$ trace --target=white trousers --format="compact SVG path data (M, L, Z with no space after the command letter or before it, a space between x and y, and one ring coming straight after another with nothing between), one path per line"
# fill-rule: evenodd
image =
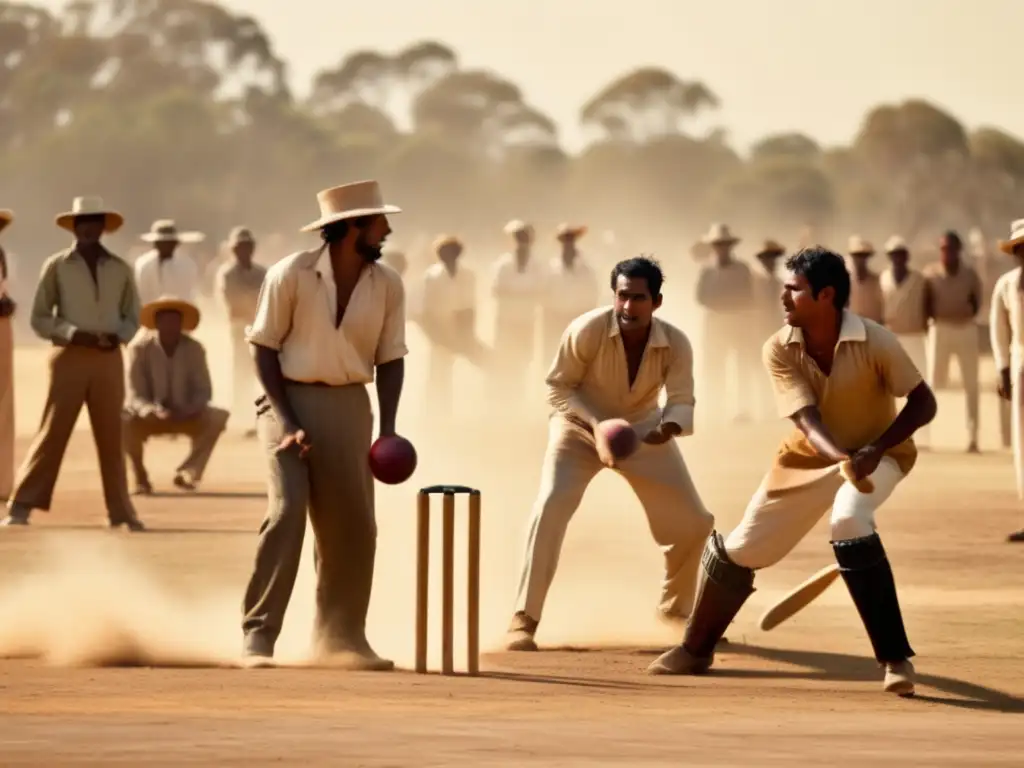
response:
M979 367L980 347L976 323L970 322L962 324L935 323L929 328L928 339L928 380L933 389L940 390L947 387L950 362L952 358L956 358L966 396L966 422L969 441L978 442L978 419L980 399L979 380Z
M871 535L876 530L875 512L890 496L904 476L894 460L885 456L871 477L876 489L870 494L862 493L838 474L838 469L806 485L783 491L769 491L765 481L751 499L741 521L725 540L727 554L738 565L755 570L768 567L780 561L808 534L820 518L831 508L831 541L840 541L856 539Z
M635 454L619 463L617 470L629 484L643 506L653 538L663 553L665 571L659 608L665 615L686 619L692 610L698 569L705 542L714 524L714 518L705 508L693 483L676 441L658 446L642 444ZM593 477L605 466L598 459L592 434L556 415L549 420L549 438L541 473L540 487L529 524L525 555L515 609L539 621L548 592L554 578L567 527Z

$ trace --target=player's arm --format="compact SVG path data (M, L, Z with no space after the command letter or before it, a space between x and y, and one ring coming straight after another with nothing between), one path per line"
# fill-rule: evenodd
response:
M805 436L818 453L832 462L839 463L849 458L848 453L839 446L822 420L815 395L811 386L787 354L783 343L773 335L763 347L762 359L771 381L779 414L784 418L790 419Z
M1001 278L995 286L991 300L989 323L990 329L990 341L996 369L999 375L999 393L1001 397L1009 399L1011 391L1010 362L1010 349L1012 341L1012 331L1009 312L1007 305L1003 298L1003 282Z
M379 421L379 436L387 436L395 434L398 407L403 389L405 368L404 359L408 351L405 338L406 304L404 284L397 275L389 282L386 296L385 317L375 355L376 377L376 388L380 414Z
M298 432L302 427L286 396L284 376L281 367L279 356L283 344L291 330L291 323L296 301L297 288L296 275L279 264L269 270L260 290L256 315L246 332L246 339L252 345L257 375L266 397L281 423L286 434Z
M931 422L937 413L937 403L934 394L895 335L884 332L872 346L880 376L889 393L895 398L905 398L906 402L894 421L881 437L873 443L873 448L882 453L910 439L917 430Z
M678 333L671 336L671 356L665 375L665 383L666 401L661 413L661 423L642 439L650 444L662 444L675 437L692 435L694 431L694 412L695 406L692 345L684 333Z
M596 427L599 421L580 389L590 363L597 351L601 329L605 327L603 314L596 322L582 323L575 321L563 333L560 344L545 381L548 389L547 400L551 407L560 412L573 415L592 427Z

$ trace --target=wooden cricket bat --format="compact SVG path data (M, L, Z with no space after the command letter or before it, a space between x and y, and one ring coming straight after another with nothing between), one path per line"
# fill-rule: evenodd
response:
M839 565L831 564L816 573L792 590L778 602L762 615L759 625L763 631L770 631L805 607L828 588L840 575Z

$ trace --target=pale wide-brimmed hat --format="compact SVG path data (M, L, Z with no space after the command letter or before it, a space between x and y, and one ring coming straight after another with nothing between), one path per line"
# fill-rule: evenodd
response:
M1018 219L1011 223L1011 233L1009 239L999 241L999 247L1001 251L1012 256L1015 247L1024 243L1024 219Z
M869 256L874 254L875 250L872 244L868 240L858 235L856 235L849 238L847 251L849 255L860 255Z
M909 247L904 238L898 235L893 235L885 242L885 254L891 254L901 252L905 252L909 253Z
M173 219L161 219L153 222L150 231L142 235L140 239L150 243L168 242L191 243L198 243L205 240L205 235L199 232L192 231L186 232L179 231Z
M741 238L734 236L727 224L722 223L713 223L702 240L708 245L731 244L735 244L739 242Z
M151 330L156 328L156 315L162 311L178 311L182 316L182 327L184 331L191 332L198 326L200 318L200 311L196 306L186 300L175 297L166 296L144 305L140 312L140 324L144 327Z
M784 246L772 239L766 239L763 243L757 254L757 257L777 257L785 254L786 250Z
M121 214L106 207L102 198L97 196L83 196L74 198L71 210L58 215L55 220L57 226L72 232L74 231L74 219L83 216L105 216L104 232L113 233L119 230L123 225L124 219Z
M1 232L14 221L14 212L8 209L0 209L0 232Z
M577 239L585 235L588 230L587 225L572 225L568 223L561 223L556 230L556 239L560 240L568 238L573 239Z
M320 210L320 218L299 230L305 232L317 231L333 223L348 219L374 215L400 213L402 208L384 203L379 184L375 181L361 181L322 190L316 195Z
M464 247L462 242L457 236L446 234L437 237L432 243L432 247L435 253L439 253L443 248L455 246L461 249Z
M513 236L524 234L528 235L532 241L534 234L534 230L533 226L522 220L518 219L513 219L504 226L504 233Z
M237 226L231 230L228 237L227 244L230 247L243 243L255 243L255 239L253 233L249 228L242 226Z

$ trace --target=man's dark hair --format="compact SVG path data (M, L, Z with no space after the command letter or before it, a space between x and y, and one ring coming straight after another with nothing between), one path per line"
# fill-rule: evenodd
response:
M958 233L954 230L947 230L943 236L949 243L957 247L962 247L962 241Z
M619 262L613 267L610 277L610 287L614 293L616 289L617 278L621 276L631 279L645 279L652 298L656 298L660 295L664 277L661 267L657 261L649 257L639 256Z
M324 244L328 244L339 241L345 238L350 228L361 229L365 228L372 220L374 216L365 216L349 219L345 219L325 225L320 231L321 238Z
M787 259L786 266L792 273L803 276L807 280L814 298L818 296L821 290L827 287L832 287L834 291L833 305L838 310L844 309L848 302L851 290L850 276L843 258L836 253L820 246L815 246L799 250Z

